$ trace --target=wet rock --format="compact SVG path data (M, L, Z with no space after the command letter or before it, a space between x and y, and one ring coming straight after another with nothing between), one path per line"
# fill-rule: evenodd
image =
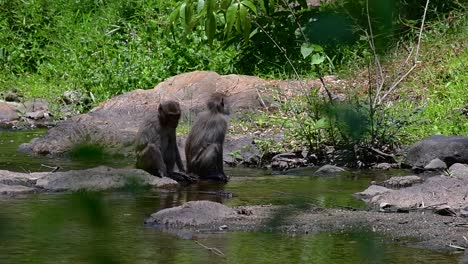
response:
M115 169L104 166L100 166L95 168L84 170L73 170L65 172L59 172L49 173L37 180L36 187L42 188L53 191L63 191L68 190L75 191L84 189L87 190L104 190L122 188L129 185L162 187L174 187L178 185L177 182L169 178L162 178L154 176L142 170L136 169Z
M146 224L155 225L161 225L175 227L196 226L217 223L221 223L225 220L231 217L235 217L238 213L233 209L222 204L209 201L191 201L193 202L188 202L180 206L172 208L164 209L153 214L145 222Z
M371 185L365 190L364 191L353 194L356 198L361 199L366 201L370 201L373 197L392 191L391 189L382 186L376 185Z
M449 169L449 174L454 177L457 178L462 179L466 181L468 181L468 165L466 164L454 163Z
M412 186L412 185L422 183L423 179L418 176L413 175L409 176L400 176L392 177L389 179L377 184L388 188L395 189Z
M23 194L32 193L36 191L36 189L32 187L22 186L24 185L9 185L0 183L0 195L10 195Z
M411 146L408 152L405 163L413 167L423 168L430 163L430 161L437 158L445 162L448 167L456 163L468 163L468 137L460 136L433 136L424 139Z
M335 175L337 174L345 171L345 169L332 165L325 165L321 167L314 173L314 174L322 176L325 175Z
M307 165L307 161L303 158L298 156L294 153L284 153L276 155L272 159L271 166L272 170L283 171L295 168L303 167Z
M9 122L14 121L19 119L19 115L16 112L14 108L12 108L9 104L0 101L0 122Z

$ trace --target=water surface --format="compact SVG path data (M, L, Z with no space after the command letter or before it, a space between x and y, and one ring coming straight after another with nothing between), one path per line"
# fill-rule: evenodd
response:
M388 238L376 234L365 228L346 233L323 233L315 235L287 235L276 233L254 232L244 232L209 234L194 234L187 240L143 225L144 219L160 209L179 205L187 201L207 199L231 205L270 204L294 204L298 205L311 203L328 207L364 207L363 203L352 197L352 193L363 190L371 180L389 178L381 172L357 171L347 173L337 177L312 177L314 169L298 171L291 175L272 175L270 171L245 169L227 169L232 178L227 185L202 183L174 191L155 192L147 189L131 188L112 192L90 193L85 192L38 194L13 197L3 197L0 201L0 263L198 263L403 263L456 263L460 256L440 253L397 245ZM115 167L131 166L132 160L101 157L98 161L86 161L67 158L49 158L25 155L17 152L18 145L45 131L22 131L12 132L0 131L0 169L23 171L46 171L51 169L40 165L57 166L68 169L88 168L103 164ZM222 198L209 192L223 190L233 192L236 196L231 199ZM204 247L216 247L224 256L218 256ZM390 174L398 174L403 172L395 171Z

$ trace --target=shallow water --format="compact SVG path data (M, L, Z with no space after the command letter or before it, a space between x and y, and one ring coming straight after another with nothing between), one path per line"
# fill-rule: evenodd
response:
M313 169L298 171L291 175L271 175L270 171L239 169L230 169L231 181L226 185L203 183L178 190L155 193L149 190L131 189L116 192L94 193L60 193L27 195L19 197L0 199L0 263L235 263L456 263L460 256L440 253L396 245L389 240L366 229L345 233L323 233L316 235L289 235L259 232L243 232L212 234L195 234L189 239L183 239L143 225L144 219L160 209L175 206L187 201L205 199L222 202L228 205L310 203L330 207L364 207L363 203L353 198L350 194L364 189L371 180L390 177L379 172L350 172L338 177L322 178L311 176ZM30 157L16 151L19 144L44 131L32 131L10 132L0 131L0 169L24 171L51 170L41 165L55 166L59 163L64 169L91 167L104 163L109 166L120 167L130 166L132 160L100 159L98 163L67 159L50 159L42 157ZM224 190L232 192L237 196L231 199L222 198L206 192ZM217 247L225 256L219 256L203 247ZM402 172L394 171L396 175Z

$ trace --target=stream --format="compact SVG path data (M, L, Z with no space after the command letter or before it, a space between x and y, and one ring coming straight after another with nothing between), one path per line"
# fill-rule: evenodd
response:
M365 208L364 203L354 198L351 194L365 189L371 180L381 180L406 172L396 170L388 172L378 171L352 171L336 177L317 177L311 176L315 169L306 169L281 175L272 174L269 170L251 169L225 169L232 178L227 185L202 183L172 191L156 192L144 189L132 189L109 192L91 193L82 192L72 193L42 193L0 198L0 263L207 263L400 263L457 263L460 256L399 245L387 238L364 228L344 233L322 233L314 235L293 235L271 232L234 232L210 234L195 234L188 240L144 225L143 220L160 209L176 206L188 201L199 200L212 200L231 206L261 204L290 204L311 203L325 207L342 207ZM88 168L100 165L115 167L132 167L133 160L124 158L104 157L89 159L65 157L53 158L30 156L17 151L18 145L42 134L45 130L19 131L0 131L0 170L25 171L51 171L50 167L59 166L64 170ZM223 198L209 193L218 189L235 193L234 198ZM215 254L204 247L217 248L224 256Z

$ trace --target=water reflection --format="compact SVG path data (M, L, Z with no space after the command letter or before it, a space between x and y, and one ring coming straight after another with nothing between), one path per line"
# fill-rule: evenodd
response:
M61 170L65 171L77 169L91 168L101 165L106 165L117 168L128 167L133 165L134 160L121 157L117 158L110 156L103 155L96 157L95 154L92 158L76 157L47 157L36 155L31 155L24 153L18 151L19 144L29 142L33 139L45 133L47 130L21 130L17 131L5 130L0 130L0 170L7 170L21 172L51 171L53 167L60 166Z
M160 204L167 204L161 201L172 195L166 193L161 195L148 192L120 192L111 193L42 194L25 198L0 201L1 210L0 217L0 263L195 263L403 263L456 263L459 256L439 253L395 245L391 240L364 229L348 233L324 233L313 235L285 235L277 233L247 232L212 234L194 233L188 240L144 226L142 221L150 214L160 209ZM220 257L204 247L218 248L225 255Z
M3 197L0 202L0 263L178 263L372 263L455 263L460 256L444 254L396 245L389 240L365 229L347 233L326 233L303 236L290 236L277 233L249 232L218 234L190 234L183 239L143 225L143 220L160 209L176 206L190 200L210 200L232 205L271 204L294 204L299 209L311 203L329 207L364 207L363 203L353 198L351 194L366 188L370 181L387 178L397 171L386 174L370 171L356 171L329 178L313 176L314 168L291 172L286 175L272 175L269 171L244 169L228 169L227 173L233 177L228 184L205 182L175 190L154 192L146 189L131 188L117 192L85 193L55 193L31 195L11 198ZM78 160L31 157L16 151L19 144L28 141L44 131L30 131L8 132L0 131L0 169L23 171L50 170L40 165L60 165L66 169L92 167L99 164L88 163L84 164ZM114 159L98 161L114 167L128 166L133 161ZM215 255L204 247L214 247L220 250L225 256ZM231 192L236 195L232 198L219 195L219 191Z

